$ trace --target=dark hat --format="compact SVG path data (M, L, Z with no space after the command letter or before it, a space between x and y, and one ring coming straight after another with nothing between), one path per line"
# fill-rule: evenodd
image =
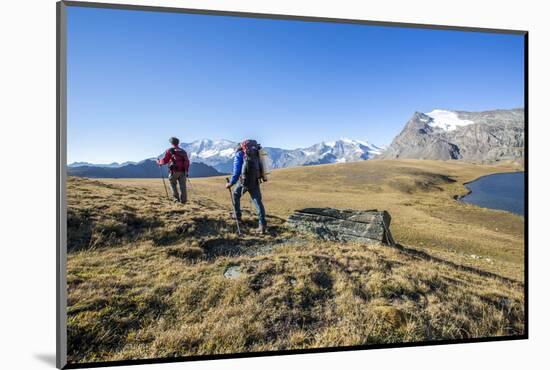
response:
M169 140L169 143L173 145L178 145L179 143L179 139L175 137L171 137Z

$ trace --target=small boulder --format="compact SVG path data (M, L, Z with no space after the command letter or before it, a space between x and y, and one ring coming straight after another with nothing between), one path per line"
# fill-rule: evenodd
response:
M242 274L240 270L240 267L236 265L232 265L232 266L227 267L224 273L224 277L232 280L240 278Z
M362 211L343 209L343 210L331 208L306 208L294 212L287 220L287 225L299 231L312 233L324 240L351 242L357 242L394 245L394 241L389 228L391 219L390 214L386 211L370 210Z

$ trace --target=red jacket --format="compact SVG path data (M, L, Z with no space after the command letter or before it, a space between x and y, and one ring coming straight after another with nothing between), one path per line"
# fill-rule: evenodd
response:
M175 169L178 171L183 171L189 174L189 169L190 163L186 152L178 146L175 146L166 150L164 157L157 162L161 165L167 164L171 164L175 162ZM174 155L170 152L174 151Z

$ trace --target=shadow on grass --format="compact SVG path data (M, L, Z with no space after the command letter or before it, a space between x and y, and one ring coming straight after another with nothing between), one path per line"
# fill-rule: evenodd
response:
M459 264L431 255L423 251L398 244L395 244L393 247L411 256L435 262L444 264L453 268L464 271L473 273L482 276L497 279L504 282L524 285L521 282L516 280L505 277L486 271L473 267Z

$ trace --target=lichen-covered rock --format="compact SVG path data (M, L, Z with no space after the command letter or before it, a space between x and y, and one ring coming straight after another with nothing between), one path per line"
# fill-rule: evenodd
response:
M360 211L344 209L344 210L329 208L306 208L294 212L287 220L287 225L300 231L312 233L322 239L335 241L372 243L393 245L394 242L389 229L391 218L388 212L375 210Z

